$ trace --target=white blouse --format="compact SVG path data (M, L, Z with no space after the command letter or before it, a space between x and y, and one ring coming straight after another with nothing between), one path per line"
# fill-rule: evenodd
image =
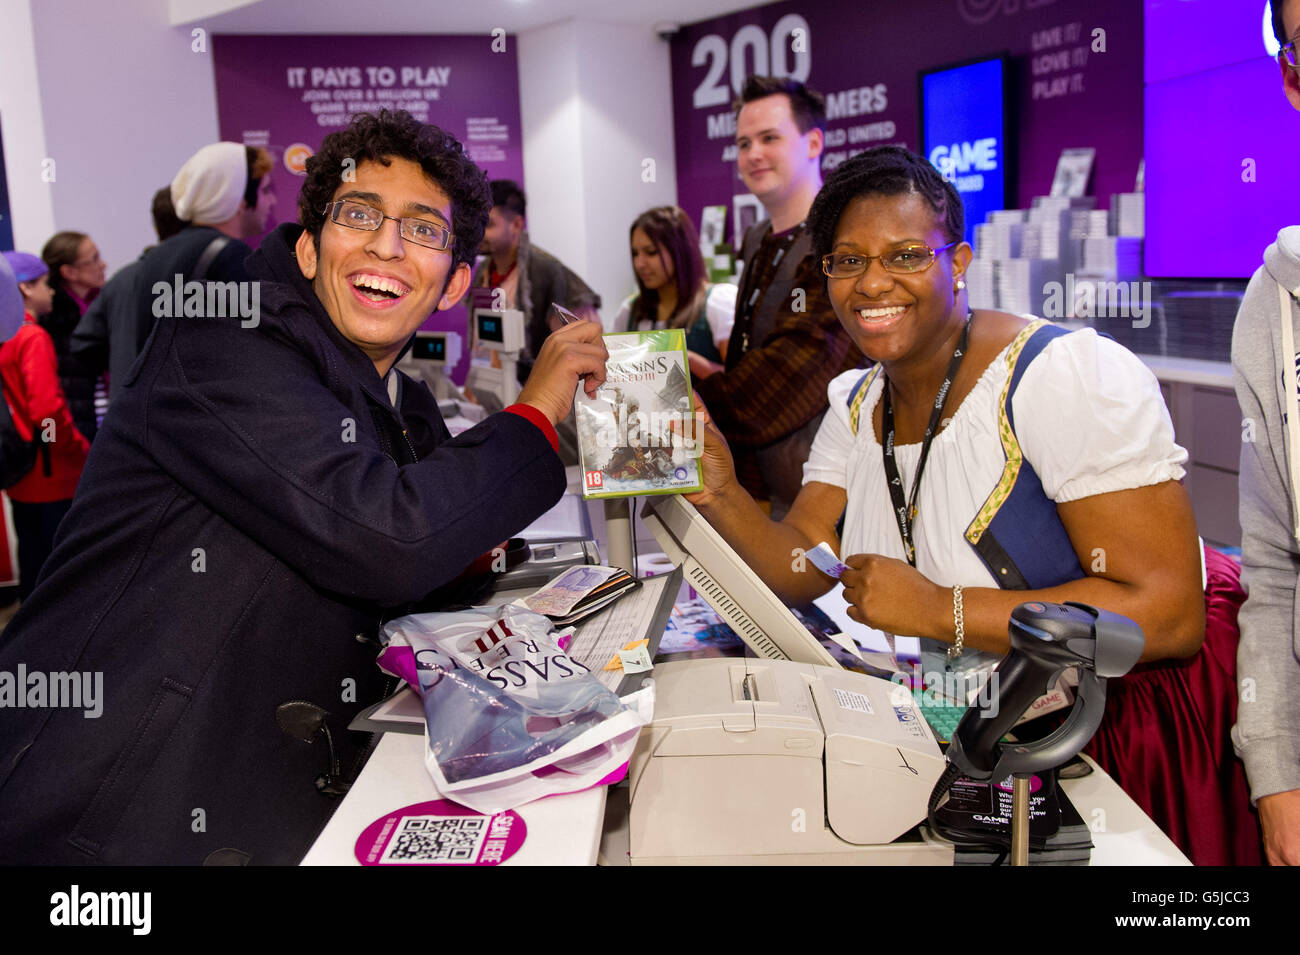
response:
M1024 457L1040 478L1045 493L1058 504L1100 494L1182 479L1188 452L1175 443L1172 423L1154 374L1128 350L1086 328L1052 340L1025 370L1012 402L1014 429ZM945 410L952 420L934 438L917 498L917 516L913 526L917 570L942 586L997 587L996 580L963 535L998 482L1006 461L997 426L1003 391L1009 374L1010 344L988 366L958 408ZM852 434L847 396L866 371L854 370L837 376L828 387L829 407L804 467L804 483L815 481L845 488L848 502L840 558L866 552L906 560L886 481L881 447L874 434L872 413L882 393L884 375L876 375L861 405L859 432ZM896 445L896 459L905 493L909 495L922 444Z
M736 298L738 290L734 284L724 282L711 285L706 294L706 307L705 312L712 339L716 345L721 346L729 341L734 323ZM622 302L612 327L606 329L606 333L627 331L633 303L640 293L634 293ZM640 320L637 330L649 330L654 323L647 320Z

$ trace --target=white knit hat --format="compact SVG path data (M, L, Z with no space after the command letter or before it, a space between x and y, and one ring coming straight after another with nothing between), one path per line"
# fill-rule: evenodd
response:
M248 172L245 146L231 142L219 142L203 147L184 164L171 184L171 195L177 216L183 221L205 224L217 224L225 222L235 215L246 191Z

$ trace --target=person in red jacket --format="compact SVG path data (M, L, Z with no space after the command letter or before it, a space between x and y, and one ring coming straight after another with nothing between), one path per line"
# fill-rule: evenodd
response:
M86 439L76 428L58 378L57 359L52 338L36 321L51 310L54 294L48 282L48 268L38 256L20 252L4 252L4 256L18 280L25 311L24 322L14 336L0 347L0 374L15 426L24 439L41 441L36 466L8 490L19 549L19 595L24 601L34 589L40 570L51 551L59 524L69 508L90 447Z

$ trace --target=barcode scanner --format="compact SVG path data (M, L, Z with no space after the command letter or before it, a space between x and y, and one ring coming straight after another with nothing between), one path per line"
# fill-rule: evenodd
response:
M1145 644L1144 634L1134 620L1080 603L1052 604L1030 602L1019 605L1012 612L1009 624L1010 652L992 673L992 690L984 707L968 709L954 732L947 758L972 779L1004 778L1017 773L1031 773L1061 765L1082 750L1099 727L1105 704L1105 678L1122 676L1138 661ZM1067 668L1077 668L1079 680L1077 698L1065 722L1049 735L1033 743L1001 745L1001 741L1037 698L1049 691Z
M1138 660L1146 644L1142 629L1128 617L1075 602L1060 604L1029 602L1015 607L1009 620L1010 651L991 674L991 691L984 706L969 708L956 728L946 755L950 766L937 783L930 800L930 818L934 825L934 811L959 774L977 780L1001 781L1009 776L1027 779L1032 774L1057 767L1078 754L1094 735L1105 711L1105 680L1126 674ZM1002 744L1002 739L1036 700L1053 687L1062 673L1071 667L1077 670L1079 681L1074 705L1062 725L1042 739L1033 742ZM1017 839L1013 819L1013 842Z

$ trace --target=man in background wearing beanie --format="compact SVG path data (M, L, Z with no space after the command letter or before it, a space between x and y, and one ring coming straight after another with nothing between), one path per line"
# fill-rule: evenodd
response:
M115 322L111 339L110 394L117 392L125 373L139 353L155 322L153 286L160 282L172 288L179 274L181 281L244 282L251 280L243 264L252 251L245 241L254 238L274 224L271 215L276 201L269 175L273 164L265 150L221 141L204 147L187 160L172 182L170 191L176 217L189 225L161 243L138 262L134 270L133 326L119 331Z

